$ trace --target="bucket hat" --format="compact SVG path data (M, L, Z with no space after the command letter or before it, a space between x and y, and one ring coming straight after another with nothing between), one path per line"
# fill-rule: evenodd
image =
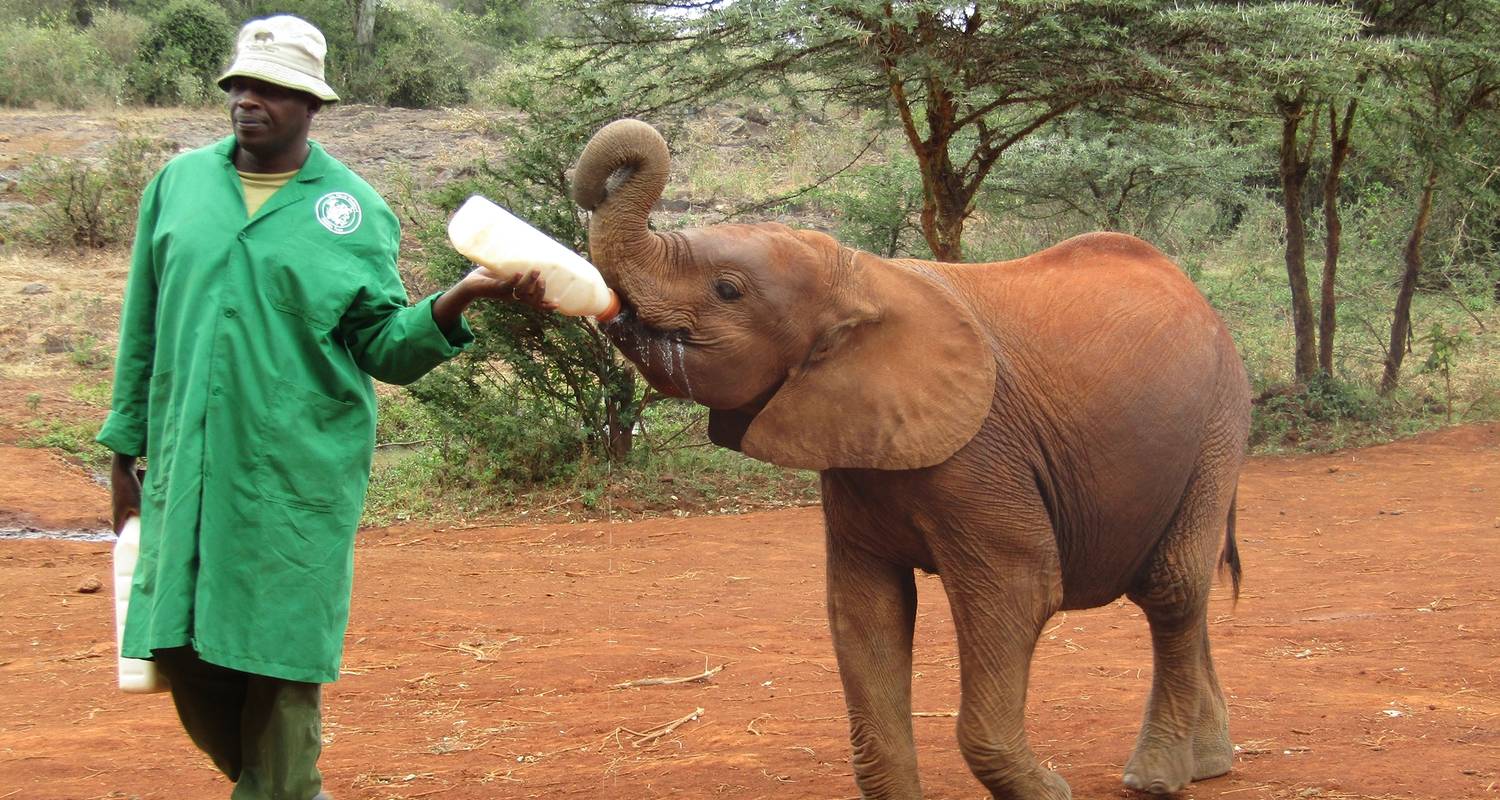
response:
M299 17L288 15L278 15L248 21L241 29L237 38L233 63L217 82L220 87L227 89L229 80L236 76L253 78L313 95L328 103L338 102L338 96L325 81L324 62L327 48L324 37L316 27Z

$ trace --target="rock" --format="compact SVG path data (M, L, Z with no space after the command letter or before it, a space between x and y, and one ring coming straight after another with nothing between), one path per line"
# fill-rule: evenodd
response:
M21 294L30 296L46 294L52 291L49 287L41 283L31 283L24 286L20 291Z
M101 582L97 577L91 576L82 581L76 590L78 593L89 594L97 593L103 587Z
M73 351L73 345L71 341L68 337L48 333L44 335L43 340L44 351L49 354L55 354Z

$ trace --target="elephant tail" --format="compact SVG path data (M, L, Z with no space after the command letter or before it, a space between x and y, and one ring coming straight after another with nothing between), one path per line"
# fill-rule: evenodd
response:
M1236 522L1237 488L1232 497L1227 519L1227 531L1225 544L1220 559L1219 566L1221 570L1227 567L1231 576L1233 601L1237 602L1240 589L1242 574L1242 568L1235 535Z

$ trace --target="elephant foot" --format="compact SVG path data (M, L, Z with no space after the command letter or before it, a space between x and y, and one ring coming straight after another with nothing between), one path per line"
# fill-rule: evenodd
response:
M1139 745L1126 766L1123 777L1123 784L1130 789L1155 795L1173 794L1184 788L1195 776L1193 747L1191 741L1183 740L1177 743L1143 742Z
M1013 779L999 785L982 780L989 787L993 800L1072 800L1071 788L1064 779L1056 772L1038 767L1023 779Z
M1052 771L1046 771L1044 782L1047 786L1047 793L1042 796L1052 800L1071 800L1072 796L1070 787L1060 775Z
M1220 776L1230 771L1233 760L1233 745L1230 739L1227 724L1221 722L1214 726L1200 726L1193 739L1193 761L1192 780L1197 781Z

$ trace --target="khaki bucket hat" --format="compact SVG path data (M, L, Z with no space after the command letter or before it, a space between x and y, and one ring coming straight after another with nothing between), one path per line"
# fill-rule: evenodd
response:
M233 64L217 81L219 87L227 89L229 80L236 76L253 78L313 95L329 103L339 102L338 96L325 81L324 62L327 47L324 37L316 27L299 17L288 15L279 15L248 21L238 33Z

